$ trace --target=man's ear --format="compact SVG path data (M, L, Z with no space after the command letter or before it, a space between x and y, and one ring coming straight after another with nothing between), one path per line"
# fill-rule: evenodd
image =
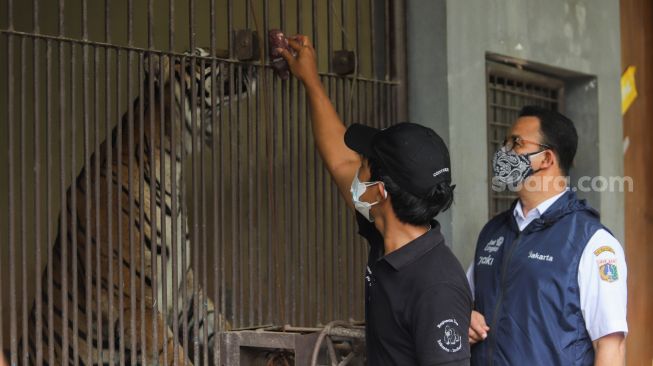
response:
M388 195L388 193L385 187L384 183L380 182L382 183L380 183L376 185L378 188L380 196L384 198L382 199L387 199Z
M549 149L544 151L542 160L540 165L540 169L545 169L556 165L557 163L557 157L554 151Z

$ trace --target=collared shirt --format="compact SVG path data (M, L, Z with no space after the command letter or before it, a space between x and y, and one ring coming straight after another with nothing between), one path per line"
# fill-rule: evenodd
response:
M553 205L560 197L566 193L566 190L542 202L537 206L529 211L526 215L524 215L522 206L521 201L518 201L513 211L514 216L518 225L520 231L522 231L533 221L537 219L547 211L549 207Z
M590 239L584 249L580 259L578 271L578 281L580 292L580 304L588 333L593 341L606 335L617 332L627 334L628 328L626 320L627 298L627 288L626 284L627 274L624 251L617 239L604 229L599 229ZM514 218L521 232L533 221L540 217L561 197L567 192L565 191L544 201L524 215L521 202L517 202L513 211ZM467 271L467 276L473 295L474 291L474 263L472 262Z
M462 267L445 243L438 223L434 222L430 231L385 256L383 238L376 228L358 213L359 233L369 241L370 249L365 277L366 283L366 329L367 363L374 366L393 365L469 365L470 352L467 334L472 306L471 294Z

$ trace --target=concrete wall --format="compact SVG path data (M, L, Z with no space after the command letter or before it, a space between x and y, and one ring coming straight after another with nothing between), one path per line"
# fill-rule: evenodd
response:
M456 202L450 214L441 217L447 238L464 266L470 264L478 233L488 219L488 163L486 136L486 117L485 66L487 52L525 60L559 72L567 81L566 113L576 121L581 138L574 177L580 174L614 176L623 175L623 154L619 80L620 71L619 3L611 0L407 0L409 94L409 112L412 120L432 126L444 137L450 146L454 182L456 186ZM592 205L600 209L603 222L623 241L624 216L623 192L602 192L586 195Z

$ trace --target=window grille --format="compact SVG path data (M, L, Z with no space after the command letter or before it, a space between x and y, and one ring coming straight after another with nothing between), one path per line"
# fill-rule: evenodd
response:
M489 214L490 218L510 208L511 204L518 195L508 190L498 191L493 189L492 180L493 174L491 160L493 155L500 147L510 130L511 126L516 119L521 108L527 105L535 105L559 111L563 109L564 81L549 76L525 70L512 66L491 61L487 61L487 139L489 169L488 174L489 196Z

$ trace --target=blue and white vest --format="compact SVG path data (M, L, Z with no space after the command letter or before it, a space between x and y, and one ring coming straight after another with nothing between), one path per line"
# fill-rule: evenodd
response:
M475 309L484 315L489 328L488 338L472 347L472 365L592 365L594 360L594 350L581 312L578 279L579 260L588 241L596 231L602 228L598 213L572 192L566 192L540 218L533 221L520 233L513 214L515 202L510 209L493 218L482 230L476 247L474 275L475 287Z

